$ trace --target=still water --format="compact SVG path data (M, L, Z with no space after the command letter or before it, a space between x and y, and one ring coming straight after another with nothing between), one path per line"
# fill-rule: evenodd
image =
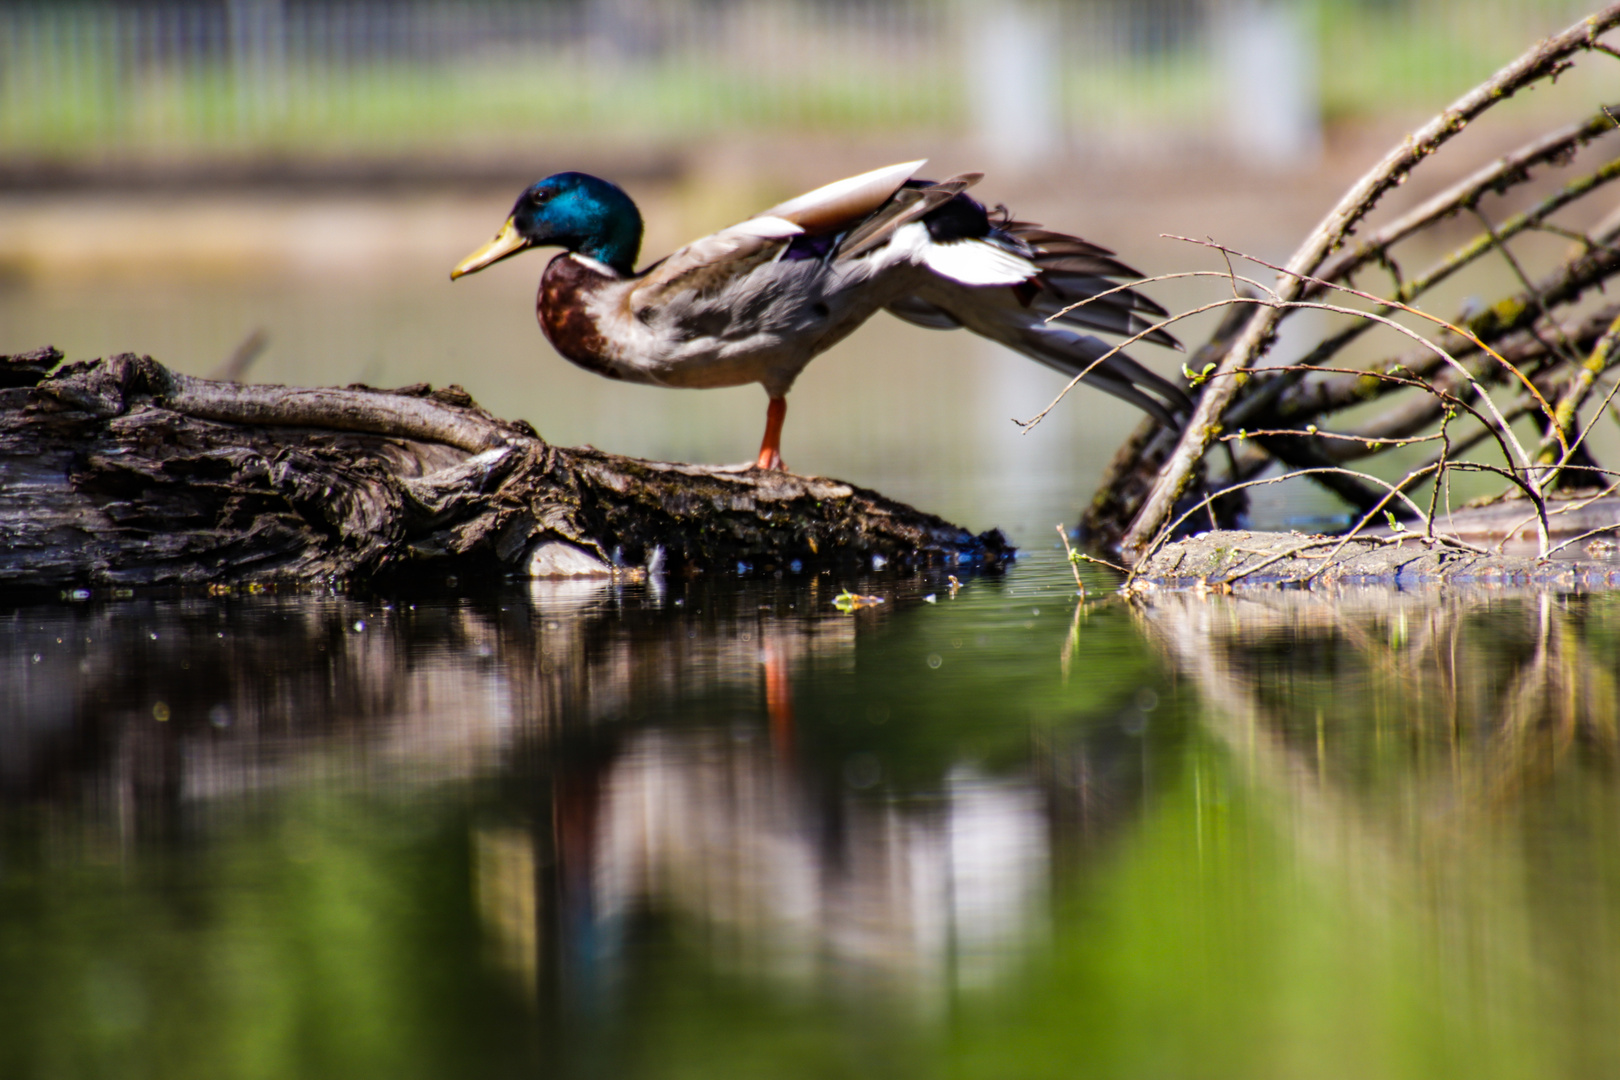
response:
M950 583L942 577L523 585L480 595L145 597L0 610L0 1074L9 1077L1607 1077L1620 1069L1619 598L1478 593L1112 597L1102 576L1082 604L1061 558L1037 550L1003 575ZM851 614L832 604L845 585L885 600Z

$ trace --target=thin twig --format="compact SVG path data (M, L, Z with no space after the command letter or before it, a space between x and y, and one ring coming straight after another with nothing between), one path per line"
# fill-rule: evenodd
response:
M1373 517L1386 506L1390 498L1427 473L1427 468L1410 472L1399 484L1392 486L1389 493L1381 503L1369 509L1343 537L1338 545L1328 555L1329 562L1372 521ZM1433 522L1431 515L1425 515L1423 520L1424 528L1423 538L1431 543L1434 539Z
M1398 438L1384 438L1318 430L1312 425L1303 429L1267 429L1255 430L1241 429L1238 433L1221 434L1218 441L1227 442L1264 437L1304 437L1350 441L1369 446L1395 447L1439 440L1441 436L1437 434L1416 437Z
M1541 316L1551 327L1558 345L1544 341L1540 336L1535 321L1526 330L1546 347L1548 351L1573 364L1579 362L1567 340L1557 338L1558 327L1546 305L1503 236L1480 209L1473 207L1470 211L1482 225L1493 247L1501 253L1525 292L1535 298L1536 306ZM1620 175L1620 160L1610 164L1616 166L1616 175ZM1561 449L1565 445L1560 437Z
M1368 389L1364 380L1369 372L1400 368L1426 379L1445 365L1430 349L1348 370L1310 364L1310 369L1343 377L1316 380L1303 386L1296 386L1280 397L1273 409L1265 410L1268 419L1285 424L1358 406L1389 392L1381 388ZM1563 333L1575 342L1594 342L1620 312L1620 305L1609 305L1599 311L1564 322ZM1498 351L1513 367L1524 368L1546 358L1545 348L1534 339L1526 338L1496 345ZM1406 417L1384 417L1369 431L1384 432L1417 430L1438 418L1438 412L1427 415L1418 412ZM1280 379L1276 379L1256 394L1246 398L1233 409L1228 421L1241 424L1256 415L1260 397L1267 394ZM1448 351L1457 356L1478 352L1465 340L1446 341ZM1475 379L1486 382L1498 381L1492 371L1475 371ZM1300 374L1310 373L1302 363Z
M1543 437L1538 460L1544 460L1549 456L1555 430L1561 433L1569 428L1599 375L1608 368L1613 361L1615 346L1620 343L1620 315L1616 315L1605 332L1594 345L1574 377L1559 398L1547 434ZM1557 440L1565 451L1569 452L1568 440L1560 435Z
M1553 408L1526 375L1472 331L1410 305L1396 301L1383 301L1387 306L1432 323L1466 340L1498 362L1503 368L1516 377L1540 404L1550 418L1553 414ZM1295 306L1332 311L1388 326L1412 337L1431 350L1469 382L1494 413L1495 407L1475 376L1445 349L1378 312L1371 312L1314 302L1298 302ZM1320 282L1323 286L1361 298L1379 302L1380 297L1337 283ZM1287 269L1241 252L1232 251L1240 257L1275 270L1281 275L1291 274ZM1184 237L1171 237L1202 246L1211 246L1206 242ZM1528 463L1529 457L1514 441L1521 457ZM1307 281L1316 282L1321 280L1305 276Z
M1181 320L1212 310L1237 304L1264 304L1272 302L1266 299L1236 296L1207 304L1169 316L1111 347L1070 380L1057 394L1049 404L1028 420L1014 420L1026 434L1038 424L1095 368L1134 343ZM1201 271L1161 276L1144 280L1150 282L1179 278L1209 276L1227 276L1208 271ZM1068 308L1049 318L1048 322L1062 314L1108 294L1100 293ZM1259 283L1240 278L1258 288L1263 288Z
M1268 553L1269 557L1258 564L1235 571L1217 584L1229 587L1238 581L1287 558L1302 557L1323 561L1323 565L1301 579L1295 579L1300 583L1307 583L1331 568L1338 553L1349 539L1342 542L1331 552L1322 556L1305 556L1301 553L1317 547L1324 547L1341 538L1327 537L1308 541L1294 548L1274 553ZM1399 546L1407 541L1444 546L1453 546L1447 538L1422 536L1404 533L1390 536L1362 536L1354 538L1359 542L1385 546Z
M1448 458L1452 450L1448 434L1449 424L1456 414L1454 410L1448 408L1444 415L1438 436L1442 443L1442 447L1438 461L1435 466L1436 480L1432 487L1430 501L1427 513L1428 518L1425 533L1428 538L1433 538L1433 524L1437 502L1442 485L1441 480L1445 475Z
M1311 307L1353 315L1389 326L1432 349L1462 377L1468 381L1475 394L1491 414L1502 437L1513 452L1509 457L1510 462L1516 459L1525 472L1523 488L1539 511L1540 551L1545 552L1547 545L1545 505L1538 479L1533 472L1534 462L1503 417L1491 397L1464 365L1435 343L1403 325L1377 313L1360 311L1327 304L1297 302L1290 306ZM1438 317L1404 304L1391 304L1401 310L1447 329L1470 340L1518 378L1541 405L1550 418L1554 412L1532 381L1471 331L1462 329ZM1243 258L1278 270L1280 276L1309 278L1240 252L1232 252ZM1324 286L1365 298L1377 299L1370 295L1344 285L1322 282ZM1207 246L1204 242L1188 238L1180 238L1190 243ZM1208 392L1201 401L1210 397Z
M1138 561L1126 586L1138 575L1140 570L1157 550L1195 513L1208 501L1235 491L1278 483L1312 474L1316 472L1333 471L1341 472L1384 487L1395 488L1389 482L1375 476L1335 467L1292 470L1278 476L1247 481L1229 486L1209 495L1184 512L1165 527ZM1427 520L1422 510L1403 492L1396 491L1395 496L1405 502L1415 517L1426 525ZM1454 544L1484 554L1474 547L1454 538L1436 536L1440 542Z
M1556 476L1558 472L1569 468L1569 461L1591 430L1620 389L1620 379L1612 386L1592 420L1579 434L1573 442L1565 448L1562 458L1556 463L1550 466L1550 476ZM1526 523L1528 518L1508 530L1504 537L1503 542ZM1539 556L1544 559L1550 556L1550 550L1544 546Z
M1078 561L1071 545L1066 530L1060 522L1056 527L1063 545L1080 597L1084 599L1086 590L1084 583L1078 571Z

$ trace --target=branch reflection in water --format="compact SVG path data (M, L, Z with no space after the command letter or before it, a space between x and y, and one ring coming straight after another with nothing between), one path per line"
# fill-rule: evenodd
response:
M1617 609L1613 597L1455 590L1434 594L1349 589L1333 595L1295 589L1216 598L1187 594L1154 596L1141 610L1143 626L1178 670L1192 680L1206 704L1205 727L1247 764L1247 778L1288 800L1302 818L1341 822L1333 831L1344 839L1344 822L1361 822L1360 832L1427 857L1451 851L1573 771L1611 777L1620 758L1620 696L1612 658Z
M1612 944L1620 913L1620 872L1613 822L1620 819L1617 654L1620 650L1620 604L1615 596L1458 589L1405 592L1347 588L1333 593L1293 590L1221 596L1158 595L1137 610L1144 629L1203 700L1201 727L1231 766L1234 784L1280 828L1298 879L1339 881L1354 914L1346 922L1417 943L1418 968L1401 966L1404 994L1431 993L1439 1044L1477 1038L1471 1051L1448 1050L1453 1061L1491 1062L1504 1075L1609 1075L1620 1057L1609 1018L1620 991L1620 955ZM1371 937L1363 944L1375 956L1393 946Z

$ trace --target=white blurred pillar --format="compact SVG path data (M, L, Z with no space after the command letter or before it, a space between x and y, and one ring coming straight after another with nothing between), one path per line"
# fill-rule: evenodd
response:
M228 0L226 7L238 112L238 123L251 130L259 129L279 114L284 103L286 90L286 28L284 0Z
M1229 141L1235 150L1270 165L1307 164L1320 154L1322 145L1321 112L1315 52L1307 0L1217 0L1213 7L1215 37L1224 73Z
M1061 127L1055 59L1056 25L1048 6L1027 0L964 0L960 6L971 121L978 144L988 156L986 168L1002 171L1031 166L1050 156L1058 148Z

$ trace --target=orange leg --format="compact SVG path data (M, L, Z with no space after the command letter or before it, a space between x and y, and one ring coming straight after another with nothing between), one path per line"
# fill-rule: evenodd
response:
M774 643L766 643L763 655L767 712L771 747L782 764L792 764L794 747L794 716L788 663Z
M767 413L767 424L756 464L757 468L765 470L786 471L780 452L780 444L781 432L787 409L786 397L774 397L770 398Z

